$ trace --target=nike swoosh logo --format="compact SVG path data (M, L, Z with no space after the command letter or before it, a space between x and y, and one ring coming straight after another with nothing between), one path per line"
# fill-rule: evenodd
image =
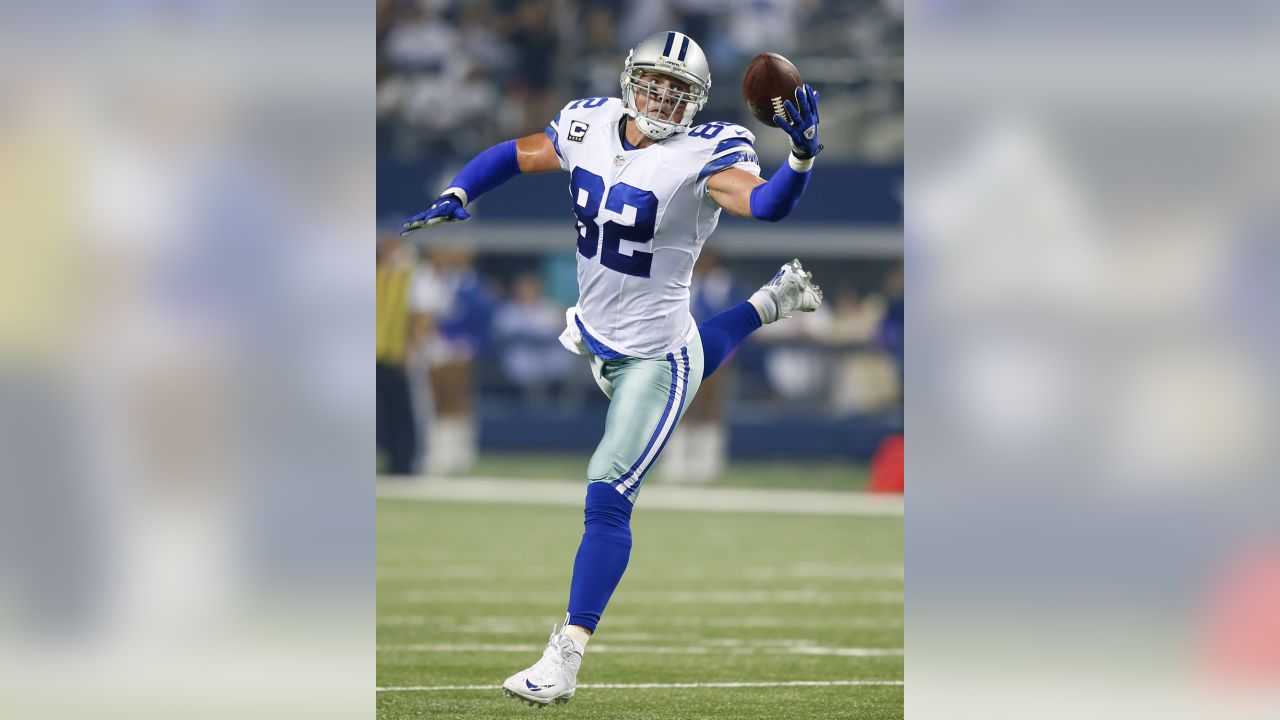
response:
M539 691L553 688L556 685L551 684L544 686L538 686L532 683L526 678L526 685L530 690L535 691Z
M740 130L735 132L735 135L742 136L748 133L747 132L746 130Z

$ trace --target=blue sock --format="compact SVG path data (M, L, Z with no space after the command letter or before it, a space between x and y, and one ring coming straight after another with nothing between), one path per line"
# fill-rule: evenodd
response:
M628 563L632 541L629 521L633 504L607 482L593 482L588 485L585 509L585 530L574 563L568 608L569 623L594 631L611 596L620 581Z
M758 312L750 302L744 301L737 305L705 321L698 326L703 347L704 357L703 379L709 377L738 345L752 332L763 324Z

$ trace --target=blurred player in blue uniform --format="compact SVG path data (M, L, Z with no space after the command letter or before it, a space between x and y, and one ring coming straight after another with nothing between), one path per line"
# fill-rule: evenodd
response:
M436 330L425 344L423 353L428 369L432 412L427 425L426 468L429 474L451 476L469 472L476 461L477 437L473 407L473 379L475 362L490 350L492 321L496 303L490 292L473 268L471 250L459 247L437 246L431 249L429 266L421 273L418 288L422 304L431 308Z
M476 198L519 174L568 171L571 206L577 218L578 303L568 310L563 342L571 351L587 356L598 385L611 398L604 435L588 464L585 530L575 561L565 624L554 629L541 660L505 680L504 691L538 704L567 701L575 692L577 675L588 641L625 569L631 549L630 515L642 482L701 384L745 337L761 325L818 308L823 294L797 260L788 263L752 297L698 325L690 314L691 269L724 210L736 216L777 222L793 210L805 189L818 152L818 94L807 85L797 89L795 101L786 101L787 118L774 118L791 139L792 153L767 182L761 176L751 131L726 122L692 123L709 98L711 76L704 52L690 37L678 32L660 32L642 41L629 53L621 78L622 98L588 98L569 102L541 133L502 143L473 158L429 209L406 222L405 232L470 217L466 207Z
M654 473L665 482L680 484L706 484L716 479L724 469L728 457L727 429L722 412L727 382L732 383L732 376L723 371L706 376L672 436ZM710 247L703 252L695 269L691 291L691 312L696 321L703 323L738 304L745 293ZM724 359L726 364L737 355L736 350Z

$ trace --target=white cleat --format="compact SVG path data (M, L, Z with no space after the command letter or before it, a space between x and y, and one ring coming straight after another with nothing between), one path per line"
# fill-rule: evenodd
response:
M812 312L820 306L823 300L823 293L820 287L814 283L811 273L804 270L799 259L795 259L783 265L778 273L758 291L752 295L753 302L761 311L764 322L768 323L792 316L792 311Z
M532 666L509 677L503 684L504 695L512 696L530 703L543 706L553 703L564 703L570 701L576 690L576 677L582 661L583 650L563 631L568 622L568 615L564 623L558 627L554 626L550 637L541 659Z

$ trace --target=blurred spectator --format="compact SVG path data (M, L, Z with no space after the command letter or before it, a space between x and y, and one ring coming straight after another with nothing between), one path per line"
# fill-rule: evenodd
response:
M568 98L558 97L552 91L554 77L558 77L558 54L562 44L553 27L550 0L528 0L519 4L515 12L514 29L510 37L515 49L519 74L507 88L525 98L525 111L524 124L525 132L533 132L545 126Z
M664 30L677 29L679 18L668 0L636 0L627 4L625 14L619 15L621 22L616 31L619 39L624 47L631 48L648 36ZM698 39L701 45L702 40Z
M514 136L525 132L522 110L512 109L501 91L519 71L516 51L503 35L504 21L494 14L491 3L485 0L463 2L459 9L457 34L459 41L458 51L469 60L469 68L455 98L446 105L449 113L456 113L463 121L457 125L451 138L459 155L468 155L469 149L487 146L494 137Z
M883 297L875 293L861 298L854 288L839 290L833 300L833 316L828 341L838 349L833 361L832 389L830 395L831 406L837 415L867 412L883 408L899 399L898 370L893 360L882 352L864 346L874 342L886 312L886 303Z
M423 305L437 308L436 333L427 339L424 348L434 412L427 429L427 469L430 474L453 475L468 472L476 461L477 441L473 403L474 362L489 350L494 304L492 295L475 271L471 250L442 244L429 250L430 266L424 269L419 290Z
M737 371L731 356L712 376L705 378L669 443L658 465L658 476L667 482L710 483L723 472L728 458L728 435L723 413ZM739 285L714 251L705 249L694 268L691 290L691 311L696 322L701 322L742 302L751 292Z
M466 62L459 48L457 34L451 26L443 20L437 11L424 2L417 5L388 30L381 46L382 53L390 67L395 71L426 86L431 80L441 84L445 78L462 74L459 64Z
M817 3L810 0L753 0L737 8L729 17L728 33L732 46L740 57L747 58L765 50L789 54L796 48L796 41L803 36L799 28Z
M430 4L422 3L388 31L380 47L385 64L393 70L377 87L377 110L379 117L392 121L393 142L399 147L437 149L454 145L456 153L483 141L483 122L478 127L475 122L486 117L497 98L496 90L487 77L487 67L470 53L478 53L480 58L501 56L500 48L485 46L485 34L471 26L465 34L457 32Z
M826 390L830 359L827 352L818 344L824 342L831 330L832 314L829 304L825 303L812 313L796 313L788 321L765 325L754 334L757 339L768 344L764 362L766 378L771 389L780 397L790 403L801 401L812 401L820 397Z
M904 292L905 285L904 270L901 264L884 282L883 289L887 302L885 316L880 328L879 337L880 343L896 362L900 384L904 383L904 357L905 315Z
M733 10L735 4L730 0L673 0L674 4L681 14L677 24L680 31L701 42L712 42L719 34L716 22L717 18L724 15L726 10Z
M525 400L536 405L546 405L552 396L558 394L571 370L578 369L573 361L574 356L564 350L557 338L564 329L564 311L544 295L544 286L538 274L526 271L514 280L510 299L498 309L494 322L494 333L501 349L502 364L507 378L520 389Z
M397 20L394 10L394 0L377 0L376 9L376 43L377 47L376 80L379 84L387 77L391 70L386 61L384 49L386 45L385 40Z
M398 475L411 475L417 448L417 431L406 367L410 362L410 353L419 345L427 327L423 305L414 292L415 254L412 248L403 244L395 234L384 234L379 237L376 253L377 278L376 283L376 443L378 451L378 471Z
M485 67L493 78L505 78L517 69L514 50L502 34L502 20L494 14L492 3L488 0L468 0L459 7L457 30L460 51L470 58L474 65Z
M608 6L589 4L584 11L583 24L585 31L584 45L572 65L572 89L569 94L575 97L613 96L619 92L619 80L626 51L616 45L616 16Z
M771 164L787 150L782 134L763 130L746 112L737 87L747 58L764 51L785 52L822 91L828 133L846 140L829 146L829 172L847 171L849 162L896 164L901 161L901 0L754 0L748 4L731 0L467 0L378 0L378 161L390 170L380 181L432 195L471 157L496 142L540 130L565 102L581 97L618 96L618 78L629 47L653 32L675 28L696 38L711 59L715 90L700 119L742 122L756 132L758 150ZM562 329L564 307L577 300L576 255L544 240L556 218L526 237L489 236L493 224L467 225L480 252L478 270L454 265L447 249L434 253L415 294L417 305L442 319L410 377L418 381L420 417L440 416L429 431L428 465L432 472L462 473L475 453L476 419L489 399L518 414L549 399L566 418L598 398L590 379L560 350L539 354L538 343ZM882 261L852 261L853 251L817 273L828 294L827 309L764 329L740 348L737 357L704 384L668 447L656 476L694 482L713 479L724 465L730 407L768 421L771 408L843 415L881 410L898 398L902 331L901 294L882 291L864 297L851 287L873 283ZM745 297L755 287L736 287L726 268L705 252L692 287L694 317L701 320ZM514 279L509 300L497 308L482 284L490 278ZM734 266L766 265L745 254L730 254ZM400 214L412 200L387 202L386 214ZM484 357L491 333L500 352Z
M851 4L824 0L641 0L637 2L557 0L470 0L453 4L445 0L378 0L378 107L380 147L405 160L427 159L448 166L469 158L496 140L538 131L564 103L575 98L619 94L618 78L627 49L654 32L675 28L696 38L710 58L716 88L704 113L706 118L751 123L735 87L747 59L764 50L786 53L823 92L830 130L849 139L828 149L831 156L891 163L901 159L902 71L902 0L860 0ZM761 142L765 154L784 146Z
M874 341L881 323L885 316L887 309L886 301L881 295L873 293L861 297L856 288L848 287L837 291L833 300L833 316L830 338L831 342L844 343L861 343Z

